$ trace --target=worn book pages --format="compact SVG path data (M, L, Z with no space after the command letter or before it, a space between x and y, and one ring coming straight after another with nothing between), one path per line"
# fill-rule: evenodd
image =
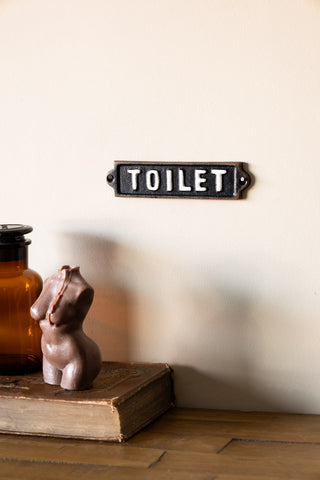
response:
M91 389L80 391L70 391L64 390L59 386L44 384L41 372L31 375L8 377L0 375L0 432L39 435L57 436L115 441L123 441L131 436L167 410L173 403L172 371L168 365L162 364L148 364L105 362Z

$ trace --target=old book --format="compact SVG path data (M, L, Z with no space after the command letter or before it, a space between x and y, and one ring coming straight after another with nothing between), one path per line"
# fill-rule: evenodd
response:
M124 441L166 411L173 403L172 371L168 365L162 364L148 364L105 362L91 389L80 391L67 391L58 386L46 385L43 381L41 372L29 375L19 376L0 376L0 432L35 435L56 436L114 441Z

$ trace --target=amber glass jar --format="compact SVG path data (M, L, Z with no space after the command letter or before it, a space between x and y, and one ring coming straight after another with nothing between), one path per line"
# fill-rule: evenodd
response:
M32 227L27 225L8 224L10 225L0 225L0 375L11 375L28 373L41 368L42 357L40 341L41 337L41 331L39 325L30 317L30 308L40 294L42 287L42 280L39 274L32 270L28 269L28 245L32 242L23 236L32 231Z

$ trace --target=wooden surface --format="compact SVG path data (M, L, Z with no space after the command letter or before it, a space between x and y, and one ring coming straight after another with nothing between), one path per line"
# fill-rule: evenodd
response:
M201 410L173 409L125 444L113 444L96 441L73 440L7 435L0 435L0 479L25 479L26 480L93 479L123 480L127 479L178 480L241 480L320 479L320 416L308 415L249 413Z

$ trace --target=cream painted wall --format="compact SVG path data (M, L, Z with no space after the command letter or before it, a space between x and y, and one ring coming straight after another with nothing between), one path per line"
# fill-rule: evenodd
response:
M310 412L320 413L320 277L319 273L320 195L320 1L314 0L59 0L0 0L0 100L1 222L31 223L34 227L29 263L46 278L65 263L80 264L82 273L96 289L96 295L86 329L99 343L105 359L168 362L175 368L177 403L182 406ZM104 178L116 159L147 161L245 161L256 180L245 201L144 200L115 198Z

